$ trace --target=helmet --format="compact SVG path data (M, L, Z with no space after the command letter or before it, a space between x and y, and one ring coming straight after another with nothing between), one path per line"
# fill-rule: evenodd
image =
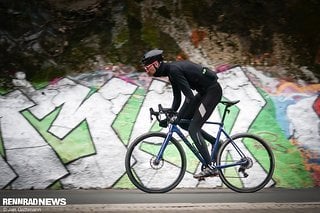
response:
M163 55L162 57L163 50L154 49L154 50L149 51L143 55L142 62L144 66L148 65L155 61L163 61Z

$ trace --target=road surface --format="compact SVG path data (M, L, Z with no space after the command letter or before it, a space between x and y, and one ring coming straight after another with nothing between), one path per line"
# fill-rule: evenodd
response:
M286 212L295 213L320 212L320 188L298 189L283 189L275 188L273 189L265 189L255 193L237 193L227 189L184 189L174 190L168 193L162 194L149 194L136 190L116 190L112 189L98 190L1 190L0 194L1 201L0 212L99 212L196 212L218 212L216 213L229 212L245 213L252 212L258 213L269 212ZM65 199L67 205L63 206L3 206L3 200L8 198L33 198L37 199L50 198Z

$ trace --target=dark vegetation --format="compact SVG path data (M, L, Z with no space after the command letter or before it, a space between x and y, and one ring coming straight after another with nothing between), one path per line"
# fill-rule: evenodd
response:
M217 42L222 44L227 42L234 46L234 50L253 58L266 54L273 63L268 65L277 65L286 66L289 70L303 66L307 66L318 78L320 71L320 2L316 0L229 0L196 1L188 0L167 1L119 0L0 0L0 60L1 64L0 87L11 87L11 79L16 71L24 71L32 82L46 81L69 73L90 71L105 63L119 63L128 64L140 69L140 59L143 53L151 48L162 48L168 53L167 58L173 59L182 52L174 38L161 30L156 16L169 20L174 18L187 20L189 25L198 28L207 28L210 36L214 36L218 31L239 38L239 43L231 42L227 39ZM246 63L243 58L239 57L233 63ZM274 39L276 34L278 39Z

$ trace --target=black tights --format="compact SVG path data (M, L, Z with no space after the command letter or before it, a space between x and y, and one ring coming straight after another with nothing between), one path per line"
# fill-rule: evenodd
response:
M207 164L210 164L211 160L209 152L206 144L204 138L212 144L214 144L216 139L205 131L201 129L203 125L211 115L214 110L216 106L220 101L222 96L222 90L219 84L218 83L208 88L204 95L197 94L193 102L189 103L184 102L183 106L181 108L180 112L183 112L180 115L180 119L191 119L190 123L179 124L182 128L188 131L197 148Z

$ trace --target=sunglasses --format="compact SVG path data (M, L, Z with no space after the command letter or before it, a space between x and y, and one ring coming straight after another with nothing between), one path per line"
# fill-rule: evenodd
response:
M148 71L152 66L157 67L159 67L159 62L158 61L154 61L154 62L148 65L144 66L145 71Z

